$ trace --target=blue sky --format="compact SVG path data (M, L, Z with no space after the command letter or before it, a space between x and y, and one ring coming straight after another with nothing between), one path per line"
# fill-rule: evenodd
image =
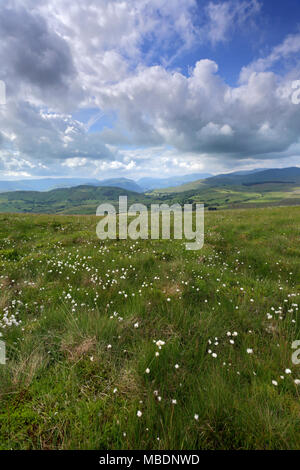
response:
M7 89L6 104L0 106L0 179L11 179L52 176L122 177L163 176L192 173L229 171L237 169L299 165L300 107L293 102L293 83L300 78L300 3L295 0L168 0L91 0L87 3L76 0L9 0L0 6L0 55L1 63L0 80L4 81Z
M261 5L259 13L255 17L250 25L234 30L234 24L228 34L226 41L213 45L209 43L195 49L191 54L181 58L177 65L183 67L187 68L201 57L208 57L215 61L219 65L220 73L228 83L234 86L238 81L241 68L253 61L268 54L289 35L299 33L300 23L300 2L297 0L266 0L258 3ZM210 2L206 2L198 1L199 6Z

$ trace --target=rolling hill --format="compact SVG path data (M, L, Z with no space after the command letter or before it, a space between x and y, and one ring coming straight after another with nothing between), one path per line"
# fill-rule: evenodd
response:
M104 202L114 203L118 202L118 197L126 195L128 198L128 203L140 202L146 204L153 200L149 196L145 196L135 192L113 187L98 187L85 185L72 188L64 188L52 190L47 192L27 191L21 191L2 193L0 195L0 212L31 213L47 213L52 214L56 213L67 214L95 214L97 206Z
M287 168L280 170L264 170L255 173L233 174L220 175L185 184L181 186L155 190L147 194L141 194L141 192L128 190L125 186L134 187L129 180L123 181L125 188L110 186L115 180L107 180L107 186L82 185L69 188L60 188L49 191L13 191L0 193L0 212L66 214L94 214L98 205L104 202L117 203L119 196L127 195L129 203L139 202L148 206L152 203L182 204L189 204L204 203L207 208L217 208L222 209L226 208L259 207L277 205L300 205L300 168ZM117 182L122 185L122 178Z
M156 191L154 192L165 193L182 192L210 187L225 186L231 185L235 186L245 185L249 186L253 185L267 183L278 184L282 183L293 184L300 184L300 168L296 167L291 167L289 168L279 169L257 170L253 172L235 172L227 174L222 174L203 179L196 180L176 187L171 187Z
M176 187L156 190L150 193L150 195L183 203L203 203L208 207L230 208L239 207L251 207L267 205L296 205L300 204L300 168L296 167L291 168L263 170L255 173L235 173L219 175L202 180L192 182Z
M296 167L289 167L291 168L277 169L270 169L248 174L238 174L234 173L228 174L222 174L206 179L205 183L211 186L234 185L245 185L269 183L288 183L293 184L300 183L300 168Z

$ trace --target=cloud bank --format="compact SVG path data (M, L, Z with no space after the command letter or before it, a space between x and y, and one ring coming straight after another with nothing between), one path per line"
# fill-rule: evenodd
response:
M257 0L227 1L133 0L88 0L84 2L77 0L25 0L11 1L0 6L0 58L2 65L0 77L7 84L7 104L0 107L0 177L60 175L80 176L137 175L189 172L207 169L216 171L235 167L294 162L299 156L300 107L292 103L292 81L300 77L297 55L300 49L299 34L290 35L266 54L241 67L239 83L229 85L219 71L218 64L211 57L216 47L228 47L232 34L246 28L251 32L263 4ZM201 46L199 57L184 70L175 65ZM280 74L275 68L279 64L283 66ZM91 113L91 118L85 119L85 112Z

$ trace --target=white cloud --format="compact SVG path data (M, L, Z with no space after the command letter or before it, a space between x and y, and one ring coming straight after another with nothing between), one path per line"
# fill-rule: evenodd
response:
M262 72L272 69L270 68L280 61L283 61L293 56L298 58L298 54L300 50L300 34L293 34L295 35L290 35L285 38L282 43L273 48L270 54L263 58L258 59L247 66L243 67L240 74L240 82L242 83L248 81L251 75L255 72Z
M115 85L105 87L97 96L99 106L105 109L117 109L124 128L132 143L137 142L141 145L170 145L183 152L190 151L215 155L219 153L222 158L244 158L255 155L258 159L262 155L287 150L291 144L298 142L300 127L300 108L291 102L290 96L282 92L289 86L289 80L281 78L270 72L254 73L250 76L248 82L238 87L229 87L217 73L218 67L213 61L203 60L198 62L188 77L178 72L170 72L159 66L142 69L134 76L128 78ZM267 135L261 132L262 127L267 120L270 131Z
M241 27L249 20L256 16L262 5L256 0L245 0L240 1L230 0L231 1L219 2L210 2L206 8L209 21L207 24L207 33L208 37L213 44L226 41L231 33L237 28Z
M19 103L9 102L5 109L0 112L0 126L2 137L2 148L8 149L11 153L17 152L27 160L37 163L39 162L47 164L58 160L62 161L67 159L77 157L91 159L110 160L114 157L109 149L101 140L99 133L87 133L83 124L73 119L70 115L40 110L38 107L31 105L27 102L19 101Z
M267 56L254 62L242 70L239 86L229 86L219 74L218 66L214 61L200 57L187 75L179 70L172 70L170 66L183 51L190 51L197 43L214 45L228 40L237 29L249 28L261 8L258 0L231 0L220 2L211 1L200 10L197 0L89 0L84 2L77 0L18 0L8 0L0 9L0 29L4 38L0 45L0 57L8 87L7 107L0 109L0 171L39 174L66 172L98 175L102 173L139 174L167 171L197 171L211 165L221 168L223 164L231 165L235 162L261 161L278 158L294 158L299 150L300 108L291 102L291 74L297 73L289 70L280 76L272 71L273 65L297 55L300 49L300 35L290 35ZM99 108L99 113L85 124L72 117L71 112L86 107ZM96 120L113 112L117 117L114 123L97 132L88 132Z

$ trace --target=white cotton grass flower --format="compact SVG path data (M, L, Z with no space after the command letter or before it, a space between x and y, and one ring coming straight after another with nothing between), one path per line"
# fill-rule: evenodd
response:
M285 370L286 375L287 374L291 374L293 372L288 368L286 369Z
M107 346L107 349L111 349L112 347L111 343L110 345L109 343Z
M199 416L200 415L196 414L195 413L194 418L197 422L199 420Z
M176 368L174 369L179 369L180 366L177 364L176 363L174 367Z
M113 391L114 395L118 390L117 388L114 388Z
M253 349L251 348L247 348L247 353L249 354L253 354Z
M300 385L300 380L299 379L295 379L294 382L296 385Z
M134 328L138 328L139 326L139 322L135 322L137 323L134 323Z
M212 356L213 358L217 358L217 354L216 353L212 353Z
M172 404L175 405L177 404L177 400L176 399L172 399Z
M137 412L137 417L141 417L142 415L142 413L139 409Z
M148 374L150 373L150 369L148 368L146 368L145 373Z
M272 380L272 383L274 386L278 386L278 382L276 380Z

